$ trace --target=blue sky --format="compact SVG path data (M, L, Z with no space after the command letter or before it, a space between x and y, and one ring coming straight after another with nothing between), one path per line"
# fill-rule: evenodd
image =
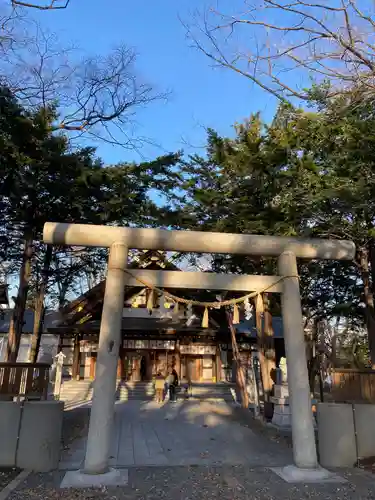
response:
M141 79L151 84L157 92L170 91L168 102L155 102L136 115L139 135L148 137L156 144L143 147L142 153L147 160L159 155L182 149L187 153L198 152L204 153L206 135L205 128L211 127L223 134L233 135L233 123L244 121L252 112L261 111L263 118L267 120L272 118L276 104L272 98L245 78L226 70L212 67L208 58L192 47L186 36L186 31L179 18L187 22L191 21L193 12L203 7L204 0L75 0L71 0L69 7L65 10L47 11L27 10L27 15L38 21L43 29L57 34L62 46L76 45L88 55L105 54L112 48L123 43L134 48L139 55L136 68ZM99 142L97 152L107 164L123 161L138 161L142 159L137 152ZM11 282L10 296L15 294L15 288ZM230 0L240 5L243 0Z
M141 151L147 159L171 151L183 149L187 152L200 151L205 143L205 127L212 127L224 134L232 134L232 125L237 121L242 121L254 111L261 111L263 118L269 121L275 109L275 101L245 78L226 70L212 67L207 57L189 45L185 30L178 17L188 22L192 17L193 11L205 5L203 0L109 0L72 0L67 10L43 12L33 11L33 17L37 18L42 27L57 33L63 45L73 43L89 54L106 53L114 46L124 43L135 48L138 54L137 70L141 78L151 84L157 92L171 91L168 103L155 102L137 115L138 133L149 138L157 145L148 145ZM108 163L141 159L136 152L100 143L97 153Z

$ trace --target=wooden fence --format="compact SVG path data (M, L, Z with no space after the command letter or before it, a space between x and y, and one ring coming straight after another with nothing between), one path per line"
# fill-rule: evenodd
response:
M334 402L352 402L375 403L375 370L335 369L332 374L332 380L331 397Z
M21 398L39 400L47 400L49 380L49 373L50 365L43 363L0 363L0 399L6 399Z

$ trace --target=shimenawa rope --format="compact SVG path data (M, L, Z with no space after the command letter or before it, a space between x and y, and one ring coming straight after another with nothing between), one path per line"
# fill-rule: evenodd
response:
M233 319L233 323L235 324L239 322L239 314L237 304L244 302L244 301L258 296L270 289L282 281L287 278L299 278L299 275L287 275L281 277L260 291L252 292L240 297L221 301L208 302L182 298L155 286L151 283L137 277L128 270L123 268L124 272L149 289L157 292L169 298L177 304L180 303L182 304L199 306L205 308L202 324L202 326L206 326L208 323L208 309L211 308L219 309L226 306L234 306ZM149 307L147 308L151 309L153 308Z

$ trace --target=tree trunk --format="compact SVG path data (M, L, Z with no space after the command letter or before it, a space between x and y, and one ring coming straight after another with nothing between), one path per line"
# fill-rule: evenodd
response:
M233 325L231 314L227 311L226 313L229 327L231 333L231 337L233 357L236 363L236 383L239 389L240 394L241 398L241 403L243 408L248 408L249 404L249 400L246 385L246 381L244 372L241 361L235 333L235 329Z
M20 276L19 287L17 296L10 323L7 344L6 356L5 360L14 364L17 360L24 321L24 316L31 273L31 264L33 253L33 240L29 235L25 240Z
M313 395L315 392L315 387L316 377L319 371L320 366L319 361L317 349L318 344L319 340L319 321L316 316L313 321L312 334L311 341L306 344L307 349L310 353L307 355L308 363L308 371L310 391Z
M42 281L36 301L34 316L33 335L32 333L31 347L29 357L29 361L32 363L36 363L39 351L42 333L43 333L43 323L45 311L44 304L45 296L47 288L50 266L52 258L52 245L47 245L44 261L42 275Z
M76 334L74 338L73 358L72 373L72 380L80 380L81 357L80 346L80 338L78 334Z
M364 300L366 308L365 310L366 314L366 322L368 334L368 340L370 359L372 367L375 370L375 320L374 301L370 279L369 264L369 253L373 254L374 252L369 252L368 248L361 248L359 251L359 261L364 290ZM375 269L371 271L373 275L375 273Z
M256 299L256 318L257 340L260 366L263 389L264 401L268 402L271 396L272 389L273 387L272 372L275 368L275 355L272 326L272 317L269 308L268 295L266 298L266 304L265 304L261 295ZM264 313L264 326L262 316Z
M40 301L38 296L36 303L36 308L34 312L34 317L33 332L31 340L31 344L29 356L29 361L32 363L36 363L38 357L43 329L45 310L43 301Z
M272 375L276 368L276 358L274 342L274 335L272 321L272 315L270 311L269 295L267 293L263 293L264 315L264 328L262 337L262 341L264 353L267 376L268 376L267 385L268 397L270 397L273 389L273 382Z
M338 339L336 334L335 333L332 337L331 344L332 345L331 350L331 363L333 368L336 368L337 366L337 341Z
M315 355L316 356L313 356L309 363L308 369L309 377L309 381L310 391L313 395L315 393L315 389L316 377L319 372L320 368L320 363L319 356Z

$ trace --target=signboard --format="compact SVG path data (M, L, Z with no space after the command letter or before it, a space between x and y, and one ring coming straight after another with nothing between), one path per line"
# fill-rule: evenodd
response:
M216 353L216 346L212 345L196 345L192 344L190 345L181 345L180 348L180 353L182 354L203 355L215 355Z
M239 343L237 344L240 351L243 350L251 350L253 349L252 344L248 343ZM220 349L223 351L232 350L232 345L230 344L220 344Z
M242 343L238 344L239 349L242 350L250 351L252 346L250 345L252 344L247 343L243 343L241 344Z
M126 349L150 349L171 350L175 350L175 341L171 340L157 340L139 339L135 340L129 339L125 339L123 342L123 347Z
M123 341L123 347L126 349L150 349L171 350L175 349L175 340L159 340L137 339L127 339ZM98 352L98 344L93 342L83 341L80 346L80 352L88 353L93 352Z
M80 346L80 352L88 353L93 352L97 352L98 350L98 343L85 341L81 341Z

